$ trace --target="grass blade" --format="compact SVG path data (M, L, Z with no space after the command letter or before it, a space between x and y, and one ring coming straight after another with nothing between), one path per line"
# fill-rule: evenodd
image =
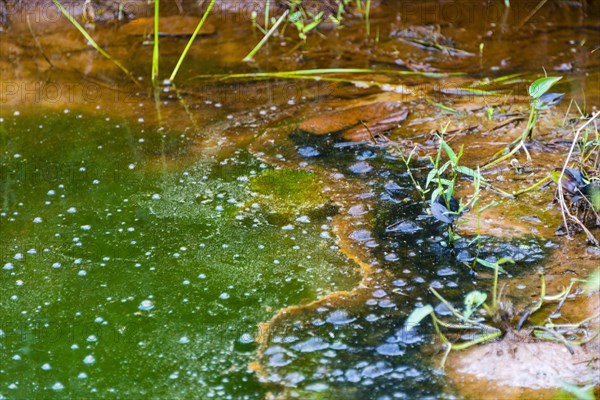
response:
M284 14L280 17L270 30L267 33L263 38L255 47L243 60L245 62L252 60L253 56L262 48L269 38L288 15L290 10L286 10Z
M156 86L156 81L158 77L159 71L159 0L155 0L155 4L154 27L154 41L153 52L152 67L151 78L153 86Z
M209 14L216 0L211 0L211 1L204 14L183 51L170 77L169 76L169 81L174 81L179 69L183 62L196 37L198 34Z

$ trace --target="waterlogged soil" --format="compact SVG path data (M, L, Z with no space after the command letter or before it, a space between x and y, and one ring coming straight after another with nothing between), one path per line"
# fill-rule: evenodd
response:
M600 40L597 4L551 3L530 16L536 4L512 5L508 10L502 1L484 7L444 2L375 4L370 14L370 37L358 10L345 20L343 29L327 26L301 46L289 26L287 37L275 37L248 63L240 62L261 37L245 13L215 12L184 62L176 86L164 86L153 94L149 82L152 48L148 43L148 13L130 23L99 19L91 32L98 43L132 72L133 81L94 50L66 20L30 20L16 13L1 38L0 212L0 398L242 398L363 399L416 398L553 398L562 381L597 384L597 342L580 347L572 357L558 344L527 342L523 346L511 335L491 345L451 354L445 371L439 368L442 345L429 322L408 333L402 325L413 308L432 303L441 319L450 313L427 289L432 287L457 306L469 290L491 291L491 270L469 268L476 256L492 262L506 256L516 261L500 279L517 315L536 302L540 292L539 269L545 273L548 294L559 293L573 278L584 279L599 265L600 252L578 234L571 240L553 234L562 220L551 183L511 200L500 195L528 187L564 163L579 116L575 102L588 114L600 104L598 57L591 51ZM473 210L465 215L454 248L449 248L446 227L430 216L397 153L414 151L412 173L422 183L437 145L434 134L446 127L446 140L455 151L464 146L463 164L475 169L522 133L528 118L527 85L544 71L564 76L555 89L567 95L562 104L542 112L530 147L531 161L519 153L519 169L504 163L484 174L494 189L481 192L481 205L502 201L477 218ZM201 10L184 2L185 18L166 6L160 43L160 77L169 76ZM312 68L373 68L383 72L334 76L346 80L214 79L204 75L306 69ZM580 321L597 313L597 294L587 298L579 289L566 302L555 323ZM543 365L573 365L551 373L527 364L543 359ZM457 197L472 195L472 182L460 181ZM539 311L548 316L554 304ZM507 374L519 370L519 380Z

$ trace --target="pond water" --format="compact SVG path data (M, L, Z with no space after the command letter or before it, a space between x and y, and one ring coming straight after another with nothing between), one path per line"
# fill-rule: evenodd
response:
M0 136L0 399L63 398L201 398L234 399L285 398L322 399L463 398L461 391L438 367L439 345L432 325L409 333L401 327L413 308L432 302L440 316L450 312L427 291L431 286L455 302L471 289L490 290L491 275L465 266L477 256L492 261L508 256L518 262L506 270L520 279L510 296L516 303L530 301L539 291L535 270L542 268L557 276L555 286L569 277L584 277L598 265L597 253L579 236L575 243L553 236L559 217L549 189L533 196L515 217L516 199L502 203L499 222L490 221L477 243L471 226L450 250L445 227L428 215L398 155L358 134L309 132L301 126L321 128L345 108L376 125L384 119L372 105L393 102L402 109L390 136L411 149L415 144L432 151L431 132L451 120L458 127L452 147L467 143L467 162L480 163L496 151L501 137L490 135L498 121L479 122L489 104L511 103L504 116L526 114L525 84L546 70L566 76L560 89L590 109L599 103L600 63L588 43L600 43L598 4L552 4L527 19L537 2L505 7L501 0L484 7L454 3L375 4L370 20L371 37L366 37L363 18L349 18L344 29L311 36L307 44L293 51L296 40L276 38L247 65L239 62L260 38L245 14L220 11L209 18L217 30L194 44L181 72L181 83L153 93L148 89L152 49L141 36L122 34L112 23L98 23L92 36L138 78L135 85L109 61L101 57L66 20L35 21L35 41L25 20L16 18L12 30L2 33ZM306 80L206 80L198 75L302 69L313 68L368 68L464 74L459 76L365 74L351 77L356 83ZM514 73L522 74L512 82L491 85L505 95L499 99L446 91ZM186 39L161 38L161 77L175 65ZM434 37L474 55L465 56L424 49L405 39ZM551 126L562 120L569 104L561 104L560 111L543 116L544 137L557 133ZM532 167L561 161L568 145L550 148ZM464 109L464 114L449 115L427 99ZM423 158L415 163L417 176L422 179L427 164ZM411 94L391 91L384 84L411 87ZM324 114L326 122L299 123ZM194 4L183 4L190 13L199 13Z

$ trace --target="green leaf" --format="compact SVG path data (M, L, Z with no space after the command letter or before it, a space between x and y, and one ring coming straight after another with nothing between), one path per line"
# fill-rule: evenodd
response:
M463 312L463 316L468 319L469 319L473 312L484 303L487 298L487 294L476 290L472 291L466 295L464 301L465 307L465 311Z
M454 181L449 181L449 183L445 193L446 199L447 202L450 203L450 201L454 192Z
M451 163L451 161L447 161L447 162L443 164L441 168L439 168L438 173L440 176L445 173L445 172L450 165Z
M561 171L560 169L554 169L550 174L550 178L556 183L558 183L559 177L560 179Z
M438 188L434 190L431 196L431 200L432 204L434 203L440 194L441 193L443 192L443 188L439 188L438 186Z
M600 268L599 268L594 272L593 272L587 280L584 289L588 294L592 294L597 292L600 291Z
M499 265L507 263L515 264L515 261L513 259L504 257L497 261L498 266Z
M458 164L458 157L454 151L452 149L444 140L440 138L441 145L442 145L449 158L454 165Z
M537 99L547 92L552 86L562 78L562 76L558 77L545 77L538 79L531 84L529 88L529 94L532 98Z
M425 188L428 188L430 183L435 179L438 174L438 170L435 168L429 171L426 181Z
M563 381L561 384L562 389L572 395L578 400L595 400L594 391L594 384L586 387L581 387L574 384L568 383Z
M426 305L419 308L414 309L405 322L404 326L406 331L411 331L414 327L418 326L421 321L426 317L434 312L434 308L430 305Z
M473 178L477 178L476 177L482 181L484 181L484 179L479 172L476 171L470 168L463 166L456 166L456 170L462 174Z
M506 270L505 270L497 263L492 263L482 259L477 258L476 261L480 264L485 267L490 268L495 270L498 269L498 271L503 273L508 274Z

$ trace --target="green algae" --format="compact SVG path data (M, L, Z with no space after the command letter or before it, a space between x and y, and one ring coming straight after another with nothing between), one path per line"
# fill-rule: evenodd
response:
M196 398L264 398L264 391L247 367L254 357L259 323L270 319L278 308L312 301L333 291L350 289L359 279L352 264L339 252L332 239L321 238L322 226L330 223L326 215L314 216L300 228L285 229L269 220L269 208L260 205L249 181L269 168L244 151L223 159L202 155L186 158L188 142L169 132L158 132L100 116L40 110L4 117L0 140L3 184L0 188L2 234L0 268L0 364L3 369L0 396L23 398L132 398L139 397L184 398L192 393ZM314 176L294 173L282 176L297 177L306 185Z
M328 198L324 193L324 184L316 174L306 171L286 169L268 169L258 176L252 179L250 188L259 194L258 199L269 208L278 213L283 214L291 214L310 211L318 209L324 206L328 202Z

